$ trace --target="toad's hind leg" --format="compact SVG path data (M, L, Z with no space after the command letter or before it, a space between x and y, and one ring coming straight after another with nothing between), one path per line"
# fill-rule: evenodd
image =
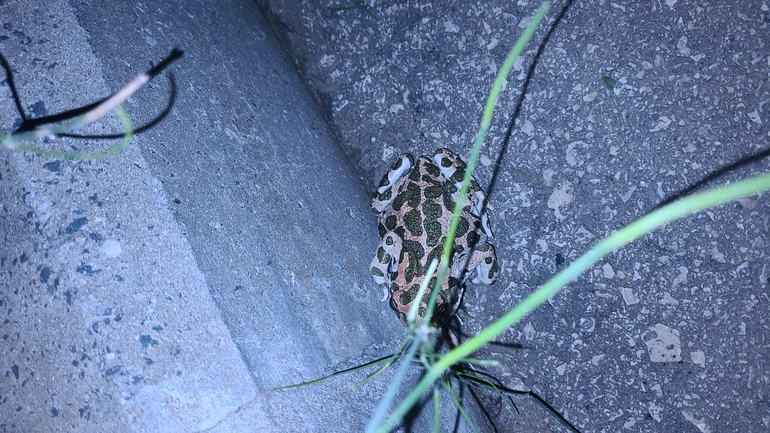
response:
M480 245L472 252L467 268L470 274L473 276L472 281L474 284L483 283L488 285L494 283L498 276L499 272L499 268L494 248L491 244L485 243Z
M397 273L400 256L402 248L402 239L393 232L386 232L382 237L381 241L378 246L374 257L370 265L370 272L377 284L384 284L389 286L394 279L394 274Z
M383 177L379 185L375 191L372 203L372 212L376 214L381 213L394 199L400 185L404 182L406 178L405 174L409 172L414 163L413 158L408 154L403 154L398 157L389 170Z

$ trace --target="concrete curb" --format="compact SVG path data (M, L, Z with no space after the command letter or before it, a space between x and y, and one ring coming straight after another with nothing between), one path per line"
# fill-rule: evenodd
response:
M273 387L310 379L390 353L404 331L365 272L375 240L373 217L367 213L369 199L339 150L254 4L244 1L208 4L130 4L9 1L0 6L3 27L0 49L14 68L16 83L29 115L38 117L92 102L118 88L177 46L188 52L173 68L179 92L172 114L155 128L137 137L125 153L105 160L66 162L15 152L2 152L2 235L0 301L4 314L0 392L1 431L357 431L366 424L388 375L362 389L352 389L352 378L289 392L271 392ZM162 110L170 91L164 76L132 98L126 107L138 125ZM0 125L19 124L7 87L2 87ZM105 143L56 139L44 144L59 149L101 146ZM113 117L83 132L102 133L121 130Z

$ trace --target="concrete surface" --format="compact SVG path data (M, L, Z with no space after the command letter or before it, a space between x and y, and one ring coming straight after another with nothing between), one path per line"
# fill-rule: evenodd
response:
M464 322L471 333L496 318L599 240L654 208L658 203L730 162L770 147L770 6L767 1L598 1L576 1L550 37L534 70L507 149L502 149L506 130L513 117L529 66L549 26L566 3L556 1L504 90L477 176L486 186L501 155L500 172L491 190L491 221L503 270L496 285L468 290L464 307L475 317ZM764 432L770 430L770 237L770 201L767 194L705 212L665 227L607 258L500 339L524 348L491 347L483 354L504 363L492 373L510 386L535 390L584 431ZM493 77L538 2L518 1L334 1L260 0L296 65L371 190L398 153L426 154L443 145L467 157ZM537 407L520 403L521 413L512 421L493 395L487 409L498 416L499 431L564 431ZM764 157L709 183L716 185L770 170L770 159ZM517 168L536 178L540 185L517 173ZM604 76L616 82L610 90Z
M53 431L362 431L391 374L358 389L352 386L361 374L298 390L275 392L271 388L314 378L391 353L405 332L366 271L376 240L375 217L369 213L369 195L340 149L254 2L244 0L152 3L89 1L0 1L0 50L11 64L24 108L32 118L59 112L103 98L179 46L186 55L171 67L178 85L177 103L163 123L136 138L122 155L95 161L59 161L9 150L0 154L1 197L0 304L3 319L0 355L0 432ZM125 104L136 125L148 121L165 106L169 96L169 79L163 75ZM6 132L19 125L6 80L0 83L0 123ZM55 138L42 144L53 149L100 148L114 143ZM83 132L104 133L121 130L112 116ZM433 415L426 410L414 423L414 431L426 431ZM446 409L442 430L451 430L457 414Z

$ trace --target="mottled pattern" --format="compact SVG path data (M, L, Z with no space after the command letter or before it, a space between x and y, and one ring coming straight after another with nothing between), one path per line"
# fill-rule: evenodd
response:
M382 239L371 264L371 272L376 282L388 286L391 298L390 304L405 324L407 315L433 258L439 259L466 168L465 164L457 155L446 149L438 149L432 159L422 155L415 164L413 158L406 154L399 156L376 190L371 210L380 215L378 229ZM452 251L449 270L442 283L433 324L441 325L454 315L461 302L464 291L464 283L472 274L474 282L494 283L499 271L493 246L487 242L492 236L483 207L486 196L474 179L465 198ZM434 281L430 283L418 310L418 321L422 321Z

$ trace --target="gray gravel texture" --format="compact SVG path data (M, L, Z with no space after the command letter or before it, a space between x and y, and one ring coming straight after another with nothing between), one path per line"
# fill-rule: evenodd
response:
M0 317L2 321L0 347L0 431L17 432L71 431L190 431L211 427L258 393L253 381L225 327L181 228L172 215L160 181L147 170L136 140L121 155L93 161L66 161L7 150L0 152ZM0 50L11 65L23 105L30 119L53 114L98 100L111 92L102 75L103 69L67 1L49 1L42 7L31 2L12 1L0 3ZM7 132L22 122L13 104L6 76L0 83L0 126ZM40 146L56 150L97 149L115 145L119 140L74 140L65 138L38 142ZM122 130L120 123L113 115L77 131L86 134L107 134Z
M556 2L506 84L475 177L488 188L499 157L499 174L491 187L490 211L503 273L495 285L469 288L464 307L474 318L465 320L465 331L473 333L496 318L601 239L648 212L665 199L733 161L769 148L770 139L770 8L767 1L629 1L575 1L551 34L535 67L505 151L500 152L532 60L564 3ZM489 371L511 387L535 390L584 432L624 431L757 432L770 430L770 296L770 199L765 195L752 197L675 222L610 255L499 339L522 347L489 346L481 356L502 361L502 366ZM304 80L326 114L364 183L372 189L398 153L426 154L446 146L467 157L494 75L537 4L533 2L393 1L324 1L259 0ZM498 431L563 431L561 427L535 406L519 402L520 413L513 420L497 398L489 395L485 408L496 418ZM770 158L764 157L732 171L708 184L712 187L770 170Z

